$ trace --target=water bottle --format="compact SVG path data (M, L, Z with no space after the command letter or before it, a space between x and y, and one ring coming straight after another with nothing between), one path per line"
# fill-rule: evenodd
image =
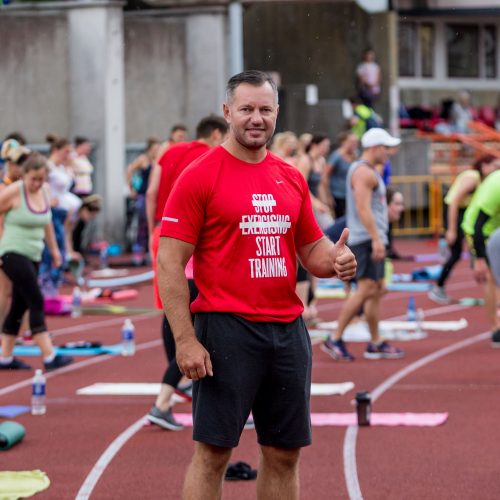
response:
M356 393L356 400L357 416L358 426L369 426L371 417L371 397L369 393L365 391Z
M416 307L415 300L414 296L410 296L409 299L407 313L407 321L411 321L412 322L416 321L417 318L416 313Z
M130 319L125 319L122 329L122 356L131 356L135 354L135 342L134 338L135 330L133 323Z
M82 316L82 299L81 292L80 288L77 286L73 288L72 298L72 302L71 317L74 318L78 318Z
M144 253L143 249L141 245L137 243L135 243L132 248L132 261L134 266L138 267L144 264Z
M442 261L443 262L447 261L449 251L447 242L445 238L441 237L439 240L439 254Z
M100 268L103 269L107 269L108 267L108 254L107 247L103 246L100 251L100 255L99 253L100 259Z
M32 383L32 392L31 411L32 415L42 415L46 413L46 380L43 374L41 369L36 369L34 377Z

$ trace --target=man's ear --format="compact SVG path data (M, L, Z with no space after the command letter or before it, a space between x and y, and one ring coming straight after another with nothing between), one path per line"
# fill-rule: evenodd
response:
M229 119L230 114L229 107L227 104L228 103L223 103L223 115L227 122L231 121Z

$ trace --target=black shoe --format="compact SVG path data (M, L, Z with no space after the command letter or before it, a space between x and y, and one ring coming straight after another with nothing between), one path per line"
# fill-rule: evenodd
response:
M47 371L49 371L57 369L63 367L72 363L73 362L73 358L69 356L61 355L57 354L55 357L51 362L44 362L44 366Z
M492 347L496 348L500 348L500 329L493 332L493 333L491 337Z
M257 475L257 470L252 469L250 465L244 462L238 462L233 464L229 463L225 475L225 480L231 481L238 480L252 480L256 479Z
M0 370L31 370L32 368L31 366L16 358L12 358L14 359L10 362L11 363L5 364L0 363Z

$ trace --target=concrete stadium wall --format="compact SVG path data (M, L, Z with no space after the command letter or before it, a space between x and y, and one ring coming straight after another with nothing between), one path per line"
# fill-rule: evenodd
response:
M0 89L0 138L14 130L22 131L31 142L44 142L47 132L65 136L69 134L69 93L68 80L69 76L68 43L68 28L65 12L52 11L39 15L4 14L0 16L0 40L1 54Z

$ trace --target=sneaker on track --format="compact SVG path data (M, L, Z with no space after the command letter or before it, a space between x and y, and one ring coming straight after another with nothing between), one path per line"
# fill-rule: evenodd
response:
M6 364L4 364L0 363L0 370L31 370L32 368L31 366L25 363L21 360L16 358L13 358L11 362Z
M345 361L350 362L355 360L354 356L348 352L344 342L342 339L335 341L329 338L328 338L321 344L320 348L331 357L335 360L340 361Z
M496 348L500 348L500 329L492 333L491 339L492 347Z
M428 293L428 297L433 301L437 303L442 305L446 305L452 303L452 299L447 295L443 287L434 286Z
M161 411L157 406L153 406L146 418L151 422L165 429L175 431L179 431L184 429L184 426L180 423L176 421L172 413L171 409L165 411Z
M367 359L396 359L400 358L404 356L404 351L391 345L388 342L384 341L378 345L371 342L369 343L365 352L364 353L364 357Z
M73 362L73 358L69 356L63 355L59 355L59 354L55 356L55 358L50 362L44 362L44 364L45 370L49 371L57 369L63 367L72 363Z

